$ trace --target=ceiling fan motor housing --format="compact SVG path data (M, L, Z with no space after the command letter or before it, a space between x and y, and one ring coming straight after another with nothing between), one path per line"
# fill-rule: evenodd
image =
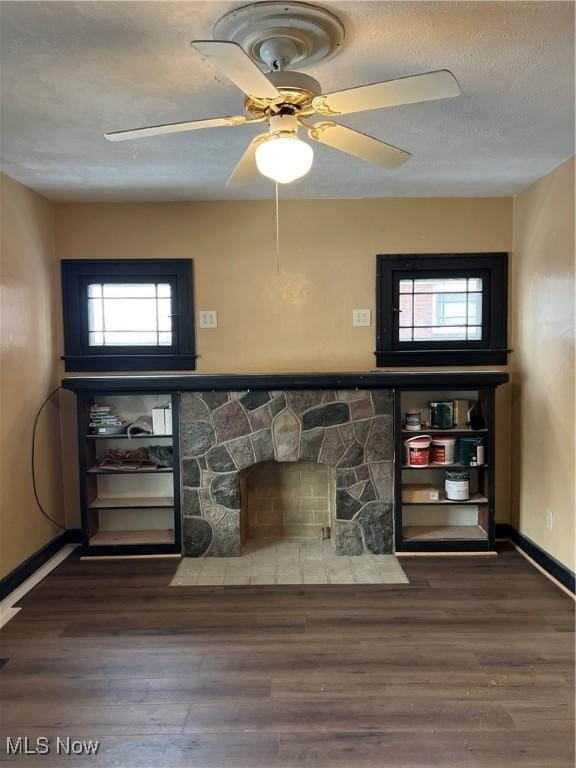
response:
M321 94L321 87L319 82L310 76L299 72L285 70L270 73L265 76L273 83L282 95L282 100L275 103L269 100L248 96L245 101L245 109L253 118L268 119L272 116L290 111L304 117L314 113L313 99Z

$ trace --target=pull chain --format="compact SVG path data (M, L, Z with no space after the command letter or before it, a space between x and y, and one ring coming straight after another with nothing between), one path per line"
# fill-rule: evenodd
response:
M279 197L278 182L275 182L275 199L276 221L276 249L277 271L278 275L280 275L280 250L279 227Z

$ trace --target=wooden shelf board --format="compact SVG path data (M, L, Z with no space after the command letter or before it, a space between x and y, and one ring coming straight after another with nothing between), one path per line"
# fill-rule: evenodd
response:
M87 474L108 475L115 475L119 476L124 475L160 474L172 474L174 469L162 467L157 469L124 470L122 469L107 469L99 467L92 467L87 470Z
M416 466L402 465L402 470L419 470L442 469L474 470L483 469L488 469L488 465L486 464L474 466L466 465L458 463L446 464L436 464L432 463L428 465Z
M441 499L438 501L421 501L409 502L403 501L402 506L433 505L471 505L484 504L488 503L488 499L480 494L479 493L471 494L470 499L463 501L458 501L446 499Z
M402 434L408 436L429 435L427 434L436 435L440 435L444 434L453 435L468 435L472 436L479 435L487 435L488 429L473 430L464 428L442 429L423 428L420 430L414 431L402 429Z
M131 531L100 531L90 539L90 546L130 545L151 544L174 544L174 531L168 530L133 530Z
M98 497L88 504L90 509L129 509L152 508L174 508L174 498L170 497Z
M435 526L412 526L404 527L402 532L404 540L415 541L457 540L488 540L488 534L479 526L465 526L437 525Z
M114 440L118 439L131 440L152 439L163 438L172 438L173 434L162 434L140 435L136 435L130 436L125 433L121 434L115 434L111 435L99 434L86 434L85 439L97 439Z

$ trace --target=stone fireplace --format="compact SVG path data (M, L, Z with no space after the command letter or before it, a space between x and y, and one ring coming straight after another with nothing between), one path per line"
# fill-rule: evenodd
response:
M384 554L393 552L393 393L389 390L270 391L181 393L180 432L183 554L189 556L239 556L242 549L242 532L250 523L245 494L240 489L246 482L242 473L255 465L272 462L305 462L329 466L334 473L336 489L331 529L337 554L359 555L365 552Z

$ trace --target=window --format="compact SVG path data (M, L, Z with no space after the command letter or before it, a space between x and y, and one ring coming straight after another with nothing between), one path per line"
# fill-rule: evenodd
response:
M507 286L507 254L467 254L461 255L377 256L377 365L461 365L505 364L507 359L506 338Z
M66 371L131 371L154 370L191 370L195 369L192 281L192 262L188 260L99 260L95 261L65 260L62 264L62 276L64 311L65 361Z

